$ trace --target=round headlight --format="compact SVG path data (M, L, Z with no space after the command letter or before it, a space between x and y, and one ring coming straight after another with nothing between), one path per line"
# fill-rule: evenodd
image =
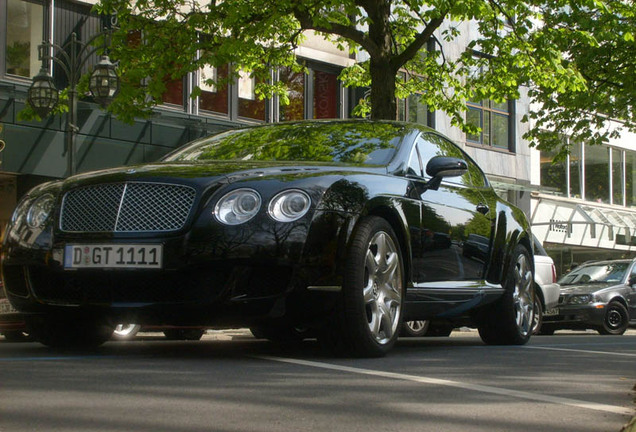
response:
M55 199L53 195L49 194L45 194L34 200L30 207L26 217L27 224L33 228L39 228L43 226L47 220L54 205Z
M268 209L270 216L277 221L282 222L291 222L297 220L306 214L310 208L311 202L310 198L305 192L298 190L288 190L280 193L273 198L270 202Z
M215 209L215 216L221 222L228 225L237 225L246 222L255 216L259 210L261 205L261 199L259 194L255 191L251 189L238 189L225 194L217 203Z

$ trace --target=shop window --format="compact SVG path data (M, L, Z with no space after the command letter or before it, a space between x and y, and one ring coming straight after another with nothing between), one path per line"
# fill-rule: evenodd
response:
M622 155L624 153L620 150L615 149L611 149L612 157L612 203L618 205L624 205L623 194L623 179L624 177Z
M630 151L626 151L625 154L626 161L625 166L626 178L625 176L626 188L626 205L632 207L636 207L636 152Z
M489 100L485 100L480 102L467 102L466 122L471 125L479 127L481 132L474 134L467 134L467 140L474 143L504 149L509 149L510 121L509 103L507 101L499 103Z
M242 71L239 72L238 87L238 115L241 117L256 120L265 121L265 100L259 100L255 93L256 80L249 73Z
M228 86L225 82L228 75L228 66L217 68L211 66L207 66L200 70L199 77L199 86L202 90L199 99L199 109L227 115L229 113L228 92Z
M582 198L582 172L581 143L575 143L571 145L569 159L569 175L570 179L569 196L576 198Z
M590 146L586 146L585 151L585 200L601 203L609 203L609 152L607 147Z
M280 105L279 110L279 121L297 120L301 120L305 118L305 85L306 77L303 72L295 72L290 68L282 68L279 73L279 80L286 84L288 91L289 105Z
M313 104L313 117L317 119L323 119L338 118L338 85L337 74L315 70L313 74L314 78L313 87L314 91Z
M556 195L567 196L567 182L566 178L567 172L567 160L557 162L553 161L557 153L553 151L540 151L540 180L541 188L547 192L555 193Z
M38 60L38 45L42 43L44 22L44 8L41 4L18 0L7 0L7 13L6 20L7 24L6 45L6 73L29 78L37 74L41 66L41 61Z

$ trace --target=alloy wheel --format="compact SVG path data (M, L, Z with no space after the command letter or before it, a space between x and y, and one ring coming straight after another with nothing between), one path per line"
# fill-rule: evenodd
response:
M528 260L525 255L520 254L516 262L514 274L514 287L513 300L515 312L515 321L520 333L524 336L528 335L532 331L534 302L533 281L532 271Z
M398 330L401 307L401 295L402 268L398 251L396 245L390 236L385 232L379 231L372 237L367 250L365 262L365 279L366 283L363 289L363 296L369 329L378 344L387 344Z

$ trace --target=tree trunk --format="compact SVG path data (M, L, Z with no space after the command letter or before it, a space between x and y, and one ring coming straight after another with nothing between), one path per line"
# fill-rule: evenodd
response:
M396 120L397 116L397 107L395 95L395 86L396 72L390 64L389 60L381 59L370 59L371 93L371 118L375 120Z
M390 25L391 11L391 0L370 0L365 8L370 19L369 28L369 38L373 43L375 49L369 51L370 56L371 98L371 119L396 120L395 80L397 71L393 66L391 61L393 54L392 50L393 42Z

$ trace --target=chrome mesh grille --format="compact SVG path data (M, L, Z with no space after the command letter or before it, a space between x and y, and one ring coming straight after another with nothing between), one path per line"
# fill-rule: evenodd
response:
M72 232L140 232L173 231L181 229L185 224L195 199L196 192L192 187L168 184L132 182L95 185L76 189L66 193L62 205L60 227L63 231Z

